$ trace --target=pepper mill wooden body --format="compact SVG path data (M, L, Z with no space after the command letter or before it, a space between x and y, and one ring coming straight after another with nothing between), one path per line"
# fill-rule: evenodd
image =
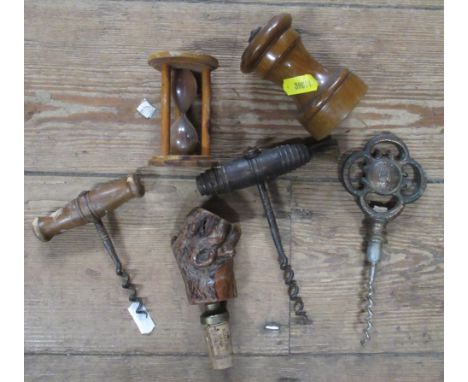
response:
M218 62L213 56L184 52L174 52L163 51L152 53L148 59L148 64L161 72L160 144L161 144L160 154L150 159L149 164L158 166L162 165L183 166L210 166L217 162L211 159L210 152L210 113L211 91L211 72L218 67ZM199 95L201 99L201 118L199 134L187 114ZM175 115L171 124L171 99L174 103L173 111ZM200 90L197 84L201 83Z
M226 300L237 296L237 291L233 268L233 258L235 254L235 247L240 237L241 232L238 224L232 224L204 208L196 208L187 216L180 232L172 241L172 249L185 283L186 292L189 303L194 304L203 304L206 310L200 317L213 369L224 369L232 366L232 349L229 322L229 315L226 306Z
M250 36L249 43L242 56L241 69L245 74L253 71L262 78L273 82L283 87L284 81L308 74L312 75L318 86L316 90L290 96L295 100L299 111L298 119L307 131L317 140L325 138L354 108L367 90L365 83L357 76L344 67L334 72L323 66L312 57L303 46L299 33L291 27L292 19L290 14L281 14L274 17L263 27L253 31Z

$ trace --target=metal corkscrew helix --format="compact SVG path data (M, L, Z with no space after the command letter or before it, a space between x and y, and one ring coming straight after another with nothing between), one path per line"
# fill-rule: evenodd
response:
M89 223L93 223L103 243L105 249L114 264L116 273L122 280L121 287L129 291L129 301L139 303L135 313L144 314L146 318L148 314L143 308L143 303L141 298L137 297L137 293L134 284L130 282L129 274L125 271L119 258L109 234L102 221L101 218L109 212L115 209L133 197L141 197L144 193L144 189L136 175L132 174L125 178L100 184L91 190L82 192L79 196L67 204L50 215L36 218L32 223L34 232L38 239L42 241L48 241L55 236L75 227Z
M296 316L302 317L305 323L310 323L312 322L304 309L303 299L299 295L299 289L297 282L294 278L294 272L285 253L282 243L280 234L276 219L266 186L265 182L259 182L257 186L269 226L274 244L277 251L280 268L283 272L284 283L288 286L288 295L290 300L294 302L293 308ZM250 160L256 157L261 151L257 148L253 148L248 151L247 152L245 157L249 160L249 164L253 163ZM252 171L255 171L255 167L251 165Z
M222 165L212 168L197 176L196 181L199 192L203 195L210 195L229 192L251 186L256 185L259 192L274 244L278 254L278 259L285 283L288 287L288 295L290 300L294 302L294 311L296 316L301 317L304 325L312 322L304 309L303 299L299 295L299 287L294 277L294 272L285 253L276 219L266 186L266 182L272 180L281 175L289 172L309 162L313 153L324 147L330 146L334 142L329 138L311 145L307 145L303 143L287 144L264 150L255 147L247 150L243 157L235 159Z
M373 327L374 311L374 288L377 264L380 260L382 251L382 245L385 240L385 230L387 223L401 213L405 205L413 202L423 195L426 185L426 179L423 169L416 161L411 158L407 147L402 140L390 133L384 133L369 140L363 150L349 155L343 163L341 177L346 190L356 197L356 201L366 216L369 223L366 260L369 264L367 284L367 311L366 326L363 332L361 343L363 347L370 339L370 333Z

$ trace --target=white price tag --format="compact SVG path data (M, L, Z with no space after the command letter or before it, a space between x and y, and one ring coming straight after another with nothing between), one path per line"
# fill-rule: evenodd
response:
M154 115L156 111L156 109L145 97L145 100L144 98L138 107L137 106L137 110L144 118L148 119L151 119Z
M148 314L138 313L136 311L140 302L134 302L127 308L130 314L134 320L139 329L142 334L150 334L156 326L152 319L151 319L150 315L147 311L146 307L143 305L140 309Z

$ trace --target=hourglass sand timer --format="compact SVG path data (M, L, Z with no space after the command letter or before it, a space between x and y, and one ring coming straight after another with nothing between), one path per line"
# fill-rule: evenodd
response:
M215 58L208 55L190 53L156 52L149 56L148 61L149 65L161 72L161 123L160 127L161 135L161 150L160 155L154 156L148 163L152 165L200 166L211 166L214 162L210 156L210 134L209 129L211 89L211 71L218 67L218 62ZM189 112L194 108L199 97L201 97L201 114L198 130L194 122L189 117ZM171 122L171 97L173 102L173 110L175 115Z

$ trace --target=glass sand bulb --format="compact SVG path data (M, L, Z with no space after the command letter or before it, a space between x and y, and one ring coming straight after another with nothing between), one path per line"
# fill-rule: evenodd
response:
M192 154L196 149L199 143L199 138L197 132L192 124L187 117L186 114L194 101L197 94L197 83L195 77L191 71L187 69L178 69L174 71L173 98L176 106L180 113L180 117L174 121L171 127L170 142L171 140L171 154L180 155L185 155Z

